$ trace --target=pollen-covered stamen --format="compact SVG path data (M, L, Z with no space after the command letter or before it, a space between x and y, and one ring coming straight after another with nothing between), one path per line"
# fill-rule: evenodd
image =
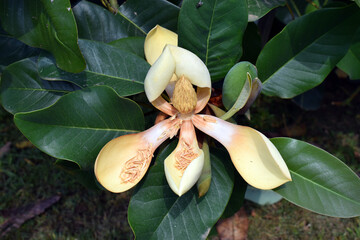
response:
M193 160L199 156L199 154L195 152L192 146L188 143L185 142L187 141L182 141L181 144L181 148L177 153L176 151L175 158L176 158L175 167L177 169L182 173L184 173L184 172L188 166L192 161Z
M186 77L183 76L182 75L176 83L171 101L173 105L180 113L185 114L190 113L195 109L197 102L197 95L191 83Z
M137 155L130 159L124 164L124 168L122 169L119 177L123 183L133 182L137 180L138 177L142 176L142 173L147 170L153 156L152 153L151 145L148 145L148 147L143 149L139 149L137 152Z

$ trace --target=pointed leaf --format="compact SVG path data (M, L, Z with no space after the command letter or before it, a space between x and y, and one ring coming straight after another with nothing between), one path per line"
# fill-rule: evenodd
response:
M143 59L131 53L112 46L107 44L88 40L79 40L79 44L87 63L87 68L81 73L77 74L73 74L65 72L56 67L50 58L42 57L38 63L40 76L45 79L50 80L65 80L70 81L82 87L104 85L111 87L121 96L127 96L139 93L144 91L144 80L150 65Z
M69 0L55 0L57 1L39 0L28 1L22 0L15 1L9 0L0 1L0 17L2 25L5 30L16 38L30 46L45 49L52 53L55 57L58 66L62 69L71 72L81 72L85 67L85 62L82 56L79 48L77 44L77 32L76 23L71 8Z
M304 92L320 84L330 72L340 59L344 57L352 41L353 35L357 28L356 22L360 22L360 9L354 5L343 8L332 8L322 9L303 16L293 21L284 28L285 29L267 43L258 58L256 65L258 69L259 77L263 83L263 93L270 96L278 96L282 98L291 98Z
M133 36L143 36L146 34L130 21L126 18L119 14L114 14L109 11L105 8L93 3L85 1L82 1L73 8L75 18L77 23L79 34L79 38L99 41L104 42L108 42L116 40L122 38Z
M198 0L184 0L182 6L179 17L178 33L179 37L179 46L187 49L199 56L207 66L211 75L212 81L217 81L224 77L229 70L240 58L242 54L242 39L247 23L247 5L246 0L230 0L224 1L210 0L204 1L202 5L197 7Z
M134 102L125 98L121 98L110 88L103 86L99 86L73 92L64 96L53 105L48 108L38 111L27 113L16 114L14 118L15 123L22 133L38 148L48 154L54 157L75 162L82 168L92 168L97 155L102 147L109 141L114 138L121 135L137 132L143 129L144 124L144 120L142 112L139 106Z
M233 170L229 164L230 160L229 157L219 152L211 153L212 172L212 176L210 188L204 197L198 198L196 187L181 197L176 196L172 191L168 185L165 178L163 160L175 149L176 143L172 142L164 151L159 154L155 165L151 168L142 185L138 187L129 204L128 213L129 221L137 240L148 239L205 239L213 226L222 214L226 206L231 194L233 186Z
M325 151L307 143L298 140L287 138L275 138L271 140L278 149L285 161L291 173L292 181L274 190L289 201L306 209L322 214L335 217L354 217L360 215L360 179L351 169L338 159Z
M43 80L39 77L36 63L29 59L25 59L10 65L3 71L0 90L1 101L5 109L9 112L13 114L20 112L27 112L44 108L49 106L58 100L63 95L71 91L78 89L77 87L70 83L64 82L51 82Z
M277 7L285 5L285 0L274 0L270 1L258 0L247 0L248 6L248 21L251 22L258 20L271 10Z
M125 18L139 28L146 34L154 27L158 24L170 30L175 31L177 30L177 24L179 11L179 7L165 0L145 0L147 1L139 0L128 0L120 6L118 14Z

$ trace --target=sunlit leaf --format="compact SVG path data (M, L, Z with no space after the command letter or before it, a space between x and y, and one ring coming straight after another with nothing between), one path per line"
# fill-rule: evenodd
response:
M88 88L70 93L61 98L53 105L45 109L28 113L19 113L14 116L14 120L16 125L20 130L37 148L54 157L75 162L82 168L88 169L93 167L96 157L100 150L107 142L116 137L122 135L137 132L144 129L144 120L142 112L139 106L134 102L125 98L121 98L110 88L103 86Z
M74 83L82 87L105 85L111 87L121 96L127 96L142 92L144 91L143 82L150 66L145 60L131 53L110 45L103 43L87 40L79 40L79 44L87 63L87 68L82 72L78 74L73 74L65 72L55 66L53 62L50 58L44 57L40 58L38 63L40 76L45 79L50 80L66 80Z
M224 77L229 70L240 58L242 54L242 39L247 23L247 5L246 0L231 0L223 1L211 0L203 1L202 5L196 5L200 2L197 0L184 0L182 6L179 17L178 33L179 37L179 46L188 49L200 57L207 66L211 75L212 81L217 81Z
M325 151L307 143L298 140L287 138L275 138L271 140L275 145L284 159L290 171L293 180L274 190L289 201L306 209L322 214L335 217L354 217L360 215L360 179L351 169L338 159Z
M277 96L283 98L291 98L304 92L316 86L321 83L339 61L346 53L352 41L354 33L358 27L355 23L360 21L360 9L354 5L343 8L332 8L322 9L303 16L295 20L289 24L276 36L266 44L259 56L256 64L260 80L263 81L263 93L270 96Z
M150 170L142 184L138 187L129 204L128 213L129 222L138 240L147 239L206 239L209 232L212 227L220 217L226 206L231 194L233 186L233 168L229 167L230 160L228 156L221 152L215 152L211 150L212 176L210 188L204 197L198 198L196 187L181 197L174 194L168 185L164 173L164 168L163 161L175 148L177 142L174 142L159 154L155 164Z
M77 44L77 30L74 16L73 16L69 0L32 0L34 1L19 0L15 1L11 0L0 1L0 17L3 28L10 34L19 40L33 47L45 49L53 54L59 67L64 70L71 72L81 72L85 67L85 62L82 56L79 48Z

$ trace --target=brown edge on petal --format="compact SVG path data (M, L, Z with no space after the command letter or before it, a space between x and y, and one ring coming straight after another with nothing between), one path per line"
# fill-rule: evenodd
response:
M158 98L151 102L154 107L155 107L164 113L170 116L173 116L179 112L168 102L161 96L158 97Z
M198 113L203 110L204 106L205 107L209 100L211 95L211 89L206 87L202 88L201 87L197 87L197 104L195 108L195 114Z

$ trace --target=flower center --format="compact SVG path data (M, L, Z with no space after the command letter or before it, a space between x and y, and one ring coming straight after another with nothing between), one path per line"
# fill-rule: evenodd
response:
M197 102L197 95L191 83L186 77L182 76L181 76L179 80L176 82L173 94L172 100L171 100L173 105L180 113L185 114L190 113L195 109Z

